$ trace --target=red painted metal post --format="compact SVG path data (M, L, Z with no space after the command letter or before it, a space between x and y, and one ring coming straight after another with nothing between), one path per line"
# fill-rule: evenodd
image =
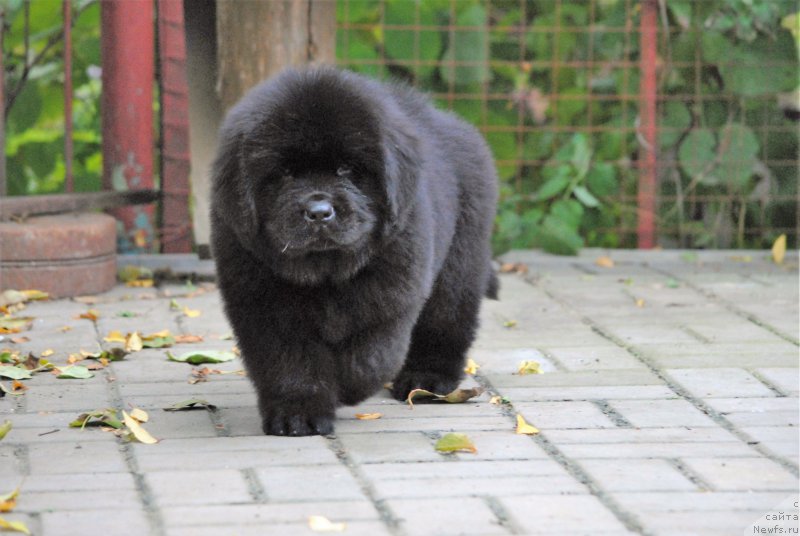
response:
M103 185L105 189L120 190L150 189L154 187L153 172L153 149L154 17L152 2L135 0L101 0L102 105L103 156L104 162ZM115 209L110 212L118 219L118 248L121 252L152 251L154 236L154 206L147 205Z
M655 227L656 205L657 170L657 38L658 0L644 0L642 4L640 45L641 55L641 78L640 87L639 136L641 148L639 160L639 177L637 199L638 222L637 227L638 247L642 249L654 248L656 231Z
M186 42L183 13L183 0L158 0L158 33L161 99L161 125L162 139L161 162L162 224L164 231L162 239L162 251L169 253L183 253L192 251L192 222L189 207L190 183L189 113L188 90L186 75Z

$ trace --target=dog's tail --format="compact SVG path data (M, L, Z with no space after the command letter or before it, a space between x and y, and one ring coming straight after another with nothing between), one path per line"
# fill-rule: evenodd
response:
M489 272L488 284L485 293L486 297L494 300L498 300L500 298L498 296L500 284L496 273L495 273L493 269Z

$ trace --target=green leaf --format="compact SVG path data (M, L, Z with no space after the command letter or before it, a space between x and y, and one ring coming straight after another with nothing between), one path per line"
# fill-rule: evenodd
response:
M436 66L434 60L438 59L441 49L441 39L439 31L427 30L412 31L404 29L384 29L384 46L387 54L394 60L432 62L426 65L402 65L419 77L427 78ZM388 0L385 4L384 21L386 25L401 25L418 24L424 26L435 26L437 23L435 10L430 2L418 0Z
M541 201L549 199L562 193L570 183L568 177L561 175L556 175L543 184L541 188L536 193L534 197L535 201Z
M442 59L441 74L446 83L461 87L468 85L486 83L490 78L491 74L488 64L488 44L487 15L485 7L476 4L463 11L457 18L455 32ZM460 26L473 27L477 29L459 30ZM460 64L453 68L452 62ZM469 65L461 65L462 62L469 62Z
M83 428L87 426L108 426L117 429L122 429L123 423L118 419L117 411L111 408L106 408L80 414L76 419L69 423L69 427L78 428Z
M720 175L726 183L738 190L743 190L749 185L760 148L759 140L751 129L741 124L732 123L726 126L720 133L719 155L720 165Z
M596 197L589 192L589 190L582 186L576 186L573 190L573 194L575 194L576 198L585 206L589 208L594 208L599 207L600 203Z
M552 253L566 255L576 255L583 245L583 239L572 226L553 214L549 214L544 220L540 229L540 237L542 246L545 251Z
M186 352L178 356L176 356L169 352L167 352L168 359L172 361L184 362L192 364L215 363L220 363L234 360L237 356L232 352L207 350L205 351L194 351Z
M32 378L32 374L27 370L23 368L15 366L3 365L5 366L0 366L0 377L3 377L15 380L29 379Z
M584 211L581 205L577 201L571 200L561 200L554 202L550 209L550 215L551 215L563 222L571 228L577 230L580 224Z
M162 348L171 346L175 344L175 340L173 336L169 335L171 336L164 337L142 338L142 346L145 348Z
M798 51L794 40L790 32L784 29L779 29L774 37L760 34L751 42L732 42L719 32L707 31L702 34L703 57L711 62L716 63L724 81L725 89L737 94L751 97L772 94L795 89L800 75L798 64ZM764 64L770 64L767 69Z
M467 452L476 453L477 449L467 435L459 433L448 433L438 440L435 445L435 449L440 452L456 452L460 451Z
M86 367L78 365L71 365L61 368L59 366L60 372L61 371L57 378L62 379L86 379L91 378L95 375Z
M715 153L716 141L714 134L707 130L693 129L686 137L681 144L679 148L678 157L682 168L690 177L694 178L704 173L707 174L703 180L704 184L715 184L719 181L708 171L709 166L714 162L716 155Z
M690 127L692 118L688 108L682 102L674 101L668 101L665 105L663 111L662 127L659 132L659 142L661 146L665 148L670 147L676 144L686 130Z
M605 162L595 162L586 177L586 183L588 187L595 195L602 196L608 196L617 192L618 188L618 184L616 176L616 169L612 164Z

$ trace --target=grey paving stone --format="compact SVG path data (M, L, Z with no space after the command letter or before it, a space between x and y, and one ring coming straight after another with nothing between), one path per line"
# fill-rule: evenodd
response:
M569 371L621 369L643 369L647 368L642 362L625 350L615 345L588 348L562 347L548 347L544 349Z
M368 501L318 501L305 503L249 504L239 504L205 505L200 509L190 506L166 507L161 511L167 527L199 527L213 525L230 527L232 524L237 527L259 524L273 526L293 523L307 524L309 515L323 515L333 522L375 521L379 519L378 513Z
M411 499L393 499L386 502L400 521L401 528L408 534L421 534L454 535L463 534L486 535L511 534L502 524L483 499L459 497L457 498L447 498L415 500Z
M616 426L614 422L599 409L597 405L584 401L570 401L568 402L523 402L515 403L515 408L522 414L526 421L538 428L546 430L553 429L564 429L575 428L579 429L596 428L612 428Z
M763 344L751 344L746 342L734 344L722 343L707 344L703 343L681 344L641 344L636 346L636 351L644 355L656 365L661 368L695 368L736 367L740 368L755 367L779 367L796 365L798 361L798 348L786 342Z
M798 487L798 479L776 463L768 459L755 457L747 458L716 457L712 458L688 458L683 461L687 466L718 490L766 491L773 490L796 491Z
M310 529L308 523L273 523L267 522L262 524L242 525L235 522L222 524L205 526L177 527L172 527L166 530L167 536L217 536L230 533L240 536L262 536L273 534L283 536L306 535L304 536L319 534ZM388 536L392 534L382 522L372 521L362 521L356 520L345 523L344 534L356 536Z
M367 500L359 484L345 467L340 464L334 465L313 465L298 467L271 467L258 469L255 473L263 488L267 499L271 502L320 501L352 500L361 501Z
M143 508L132 505L118 505L113 510L113 515L109 515L109 509L77 510L44 511L41 515L41 522L44 536L84 536L89 533L113 536L125 536L133 534L148 534L150 530L150 525Z
M632 491L636 490L647 491L679 491L696 490L697 486L677 470L674 465L665 460L657 459L586 459L579 461L582 468L604 489L610 491Z
M740 397L756 397L775 396L777 395L746 370L735 368L690 369L665 369L666 374L673 380L685 388L694 396L698 398L729 397L735 396Z
M777 387L783 394L796 397L800 391L800 378L797 367L784 367L780 368L759 368L754 371L762 378L763 378L773 386Z
M782 397L774 398L711 398L703 401L724 416L728 421L740 427L755 426L800 426L800 401L796 398Z
M28 454L30 473L39 475L52 474L86 473L127 472L128 468L119 445L115 443L95 441L71 441L54 443L42 443L30 445L28 449Z
M672 512L749 511L757 514L770 509L787 496L784 492L722 491L710 491L679 493L668 492L612 492L612 497L628 511L636 511L644 513L655 512Z
M609 400L608 404L634 426L639 428L652 427L703 427L716 426L715 422L689 402L682 399L667 399L665 400Z
M544 400L559 401L599 400L612 399L643 399L676 398L676 393L669 386L663 385L656 385L600 386L586 386L530 387L526 388L506 387L500 389L503 395L513 401L528 402Z
M515 524L521 528L523 534L569 534L580 535L603 534L629 534L626 528L615 515L611 512L595 497L588 495L537 495L525 497L505 497L499 500L512 517Z
M160 505L168 506L224 504L251 502L253 500L244 477L240 471L232 470L206 470L201 466L194 470L178 471L158 471L150 472L145 476L146 483Z

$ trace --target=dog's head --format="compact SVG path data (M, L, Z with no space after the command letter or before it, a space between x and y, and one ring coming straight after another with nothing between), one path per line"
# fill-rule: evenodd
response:
M363 266L380 240L390 235L401 222L416 180L414 157L417 143L403 116L378 85L351 74L329 69L302 71L288 71L254 89L231 111L222 130L220 149L214 167L214 193L212 211L232 229L243 246L284 276L299 283L317 283L326 279L346 279Z

